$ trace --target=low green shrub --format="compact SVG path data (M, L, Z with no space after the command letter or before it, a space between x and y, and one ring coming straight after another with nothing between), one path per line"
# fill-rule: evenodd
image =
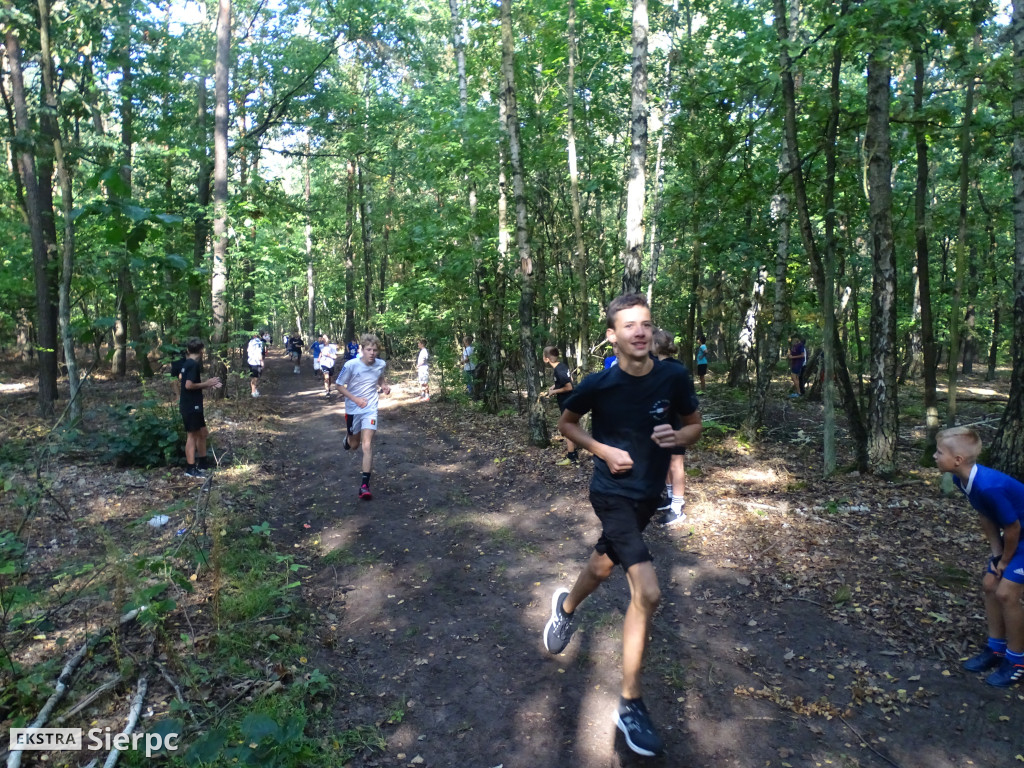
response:
M106 436L108 458L120 466L133 466L152 467L179 463L183 455L185 435L180 416L174 407L152 400L144 400L136 404L124 404L112 407L111 415L114 427Z

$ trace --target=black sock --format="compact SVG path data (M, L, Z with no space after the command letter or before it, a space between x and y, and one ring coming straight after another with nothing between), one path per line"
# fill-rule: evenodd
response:
M578 457L577 451L572 451L567 453L567 458L568 458L573 461L577 461Z
M200 469L205 469L209 468L208 456L203 456L197 457L197 462Z
M195 463L187 463L187 472L194 472L197 468Z
M370 482L371 472L362 472L362 484L368 486Z

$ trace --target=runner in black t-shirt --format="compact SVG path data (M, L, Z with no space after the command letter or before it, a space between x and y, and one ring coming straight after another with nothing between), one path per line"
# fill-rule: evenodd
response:
M541 397L549 397L554 394L561 413L564 412L566 403L573 388L573 383L568 367L564 362L560 362L560 352L557 347L549 346L544 349L543 356L544 363L553 367L554 384L550 389L542 393ZM574 443L566 438L567 455L560 465L578 465L578 454Z
M205 471L208 467L207 450L208 430L206 426L203 409L203 389L220 389L221 383L219 376L201 381L201 368L204 346L203 342L197 338L188 340L187 349L188 354L181 368L181 380L179 408L187 435L185 449L187 465L186 476L201 479L206 477Z
M552 595L552 615L544 630L544 644L550 653L560 654L572 638L576 608L621 564L626 573L631 596L623 627L623 670L621 696L614 720L634 753L651 756L661 754L664 748L642 700L641 670L650 621L660 602L660 587L642 533L654 515L669 464L670 449L694 444L701 434L701 417L692 381L685 368L665 364L650 358L653 324L645 298L634 293L614 299L607 310L607 339L618 346L618 365L588 377L573 389L558 425L563 435L595 456L590 498L603 530L589 561L570 591L560 587ZM579 427L581 415L592 412L592 436Z

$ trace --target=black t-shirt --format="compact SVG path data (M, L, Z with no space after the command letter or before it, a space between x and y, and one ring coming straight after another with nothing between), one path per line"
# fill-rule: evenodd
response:
M653 499L662 492L670 460L670 452L657 446L651 438L655 425L666 423L677 429L681 426L680 417L698 411L699 405L690 373L684 365L653 361L652 370L643 376L632 376L616 366L588 376L570 393L566 403L566 409L581 415L592 411L592 436L596 441L628 451L633 461L633 469L621 475L613 475L604 461L595 456L590 492L615 495L636 499Z
M553 370L555 388L560 389L566 385L572 383L571 375L567 366L564 362L559 362ZM559 393L555 396L559 407L564 407L567 400L572 391Z
M301 352L304 345L301 337L294 337L290 339L290 345L292 350L296 352Z
M199 389L187 389L185 382L190 381L196 384L201 383L201 370L198 361L187 357L182 366L179 407L182 412L203 411L203 391Z

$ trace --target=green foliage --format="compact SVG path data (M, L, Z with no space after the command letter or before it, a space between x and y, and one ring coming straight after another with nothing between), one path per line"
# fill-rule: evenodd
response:
M183 455L185 435L178 409L154 400L144 400L137 404L125 404L111 407L110 414L115 426L105 436L108 458L120 465L149 467L178 464Z

